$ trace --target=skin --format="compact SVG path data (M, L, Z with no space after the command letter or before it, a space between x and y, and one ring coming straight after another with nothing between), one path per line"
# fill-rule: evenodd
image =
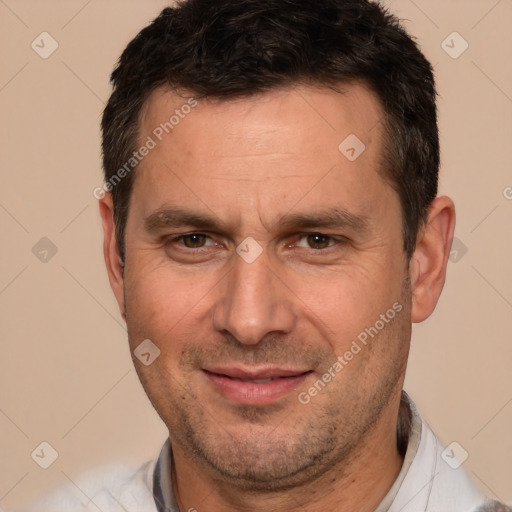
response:
M305 511L373 511L397 477L403 461L396 448L397 416L410 342L411 322L421 322L433 312L443 286L455 220L453 202L445 196L434 199L427 222L418 233L417 247L409 262L403 251L401 207L397 193L383 180L378 164L382 146L381 110L377 98L361 84L346 85L342 93L305 86L273 91L249 98L221 101L204 99L138 164L126 228L126 262L123 270L115 237L110 194L99 201L104 230L104 251L110 282L127 324L131 351L149 337L162 353L149 367L133 360L148 396L168 428L173 450L175 490L181 510L238 511L298 510ZM240 404L225 397L204 375L210 365L235 365L250 369L276 366L311 371L291 393L265 405ZM350 348L352 341L398 301L403 309L305 405L297 397L309 389ZM160 88L149 97L140 119L140 143L188 99ZM212 217L213 225L206 230L193 223L162 227L154 213L169 206ZM337 147L352 132L366 145L366 150L351 163ZM235 250L246 237L252 237L264 251L254 262L248 264ZM347 212L362 222L321 226L319 217L334 210ZM285 224L282 219L295 213L315 217L311 223ZM208 237L172 239L187 233L204 233ZM153 214L152 230L144 223ZM320 233L326 237L310 238L307 233Z

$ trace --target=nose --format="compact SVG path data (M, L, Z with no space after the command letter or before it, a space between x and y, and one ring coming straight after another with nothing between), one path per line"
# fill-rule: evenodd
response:
M270 268L268 260L264 253L255 261L248 263L236 254L234 267L222 281L219 298L215 306L213 316L213 325L216 330L224 333L228 332L241 343L247 345L254 345L270 334L288 334L296 327L296 314L293 301L293 294L284 284L278 276L276 271Z

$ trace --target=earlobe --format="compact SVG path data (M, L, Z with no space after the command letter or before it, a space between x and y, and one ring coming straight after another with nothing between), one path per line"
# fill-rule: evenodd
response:
M113 203L111 194L107 193L103 198L99 200L99 206L103 229L104 236L103 247L104 257L110 284L119 306L121 314L125 319L124 288L124 264L121 258L116 237L114 220L113 215Z
M430 207L427 221L418 234L416 248L412 256L409 269L411 278L412 296L412 321L416 323L423 321L431 315L437 303L445 283L447 264L454 232L455 222L455 208L452 200L445 196L435 198Z

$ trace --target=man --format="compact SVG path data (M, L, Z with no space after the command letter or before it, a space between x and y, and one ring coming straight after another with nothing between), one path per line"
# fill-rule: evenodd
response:
M113 91L102 118L105 188L97 190L104 231L104 251L110 282L126 323L134 363L146 392L170 433L158 459L134 473L98 474L82 483L76 498L61 496L47 510L230 511L412 511L467 512L486 505L486 498L471 483L460 465L445 463L439 443L408 396L402 391L411 335L411 323L424 321L433 312L444 284L455 219L453 201L437 195L439 156L434 83L431 66L395 18L376 4L361 0L190 0L165 10L128 45L112 75Z

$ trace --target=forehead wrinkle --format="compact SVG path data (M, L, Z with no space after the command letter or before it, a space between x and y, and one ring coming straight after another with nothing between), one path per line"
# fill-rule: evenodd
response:
M282 176L270 175L266 175L259 177L254 176L250 177L240 176L227 173L223 174L209 175L200 178L206 180L233 181L240 182L238 181L257 182L267 182L270 180L295 179L308 178L308 176L298 175L290 175Z

